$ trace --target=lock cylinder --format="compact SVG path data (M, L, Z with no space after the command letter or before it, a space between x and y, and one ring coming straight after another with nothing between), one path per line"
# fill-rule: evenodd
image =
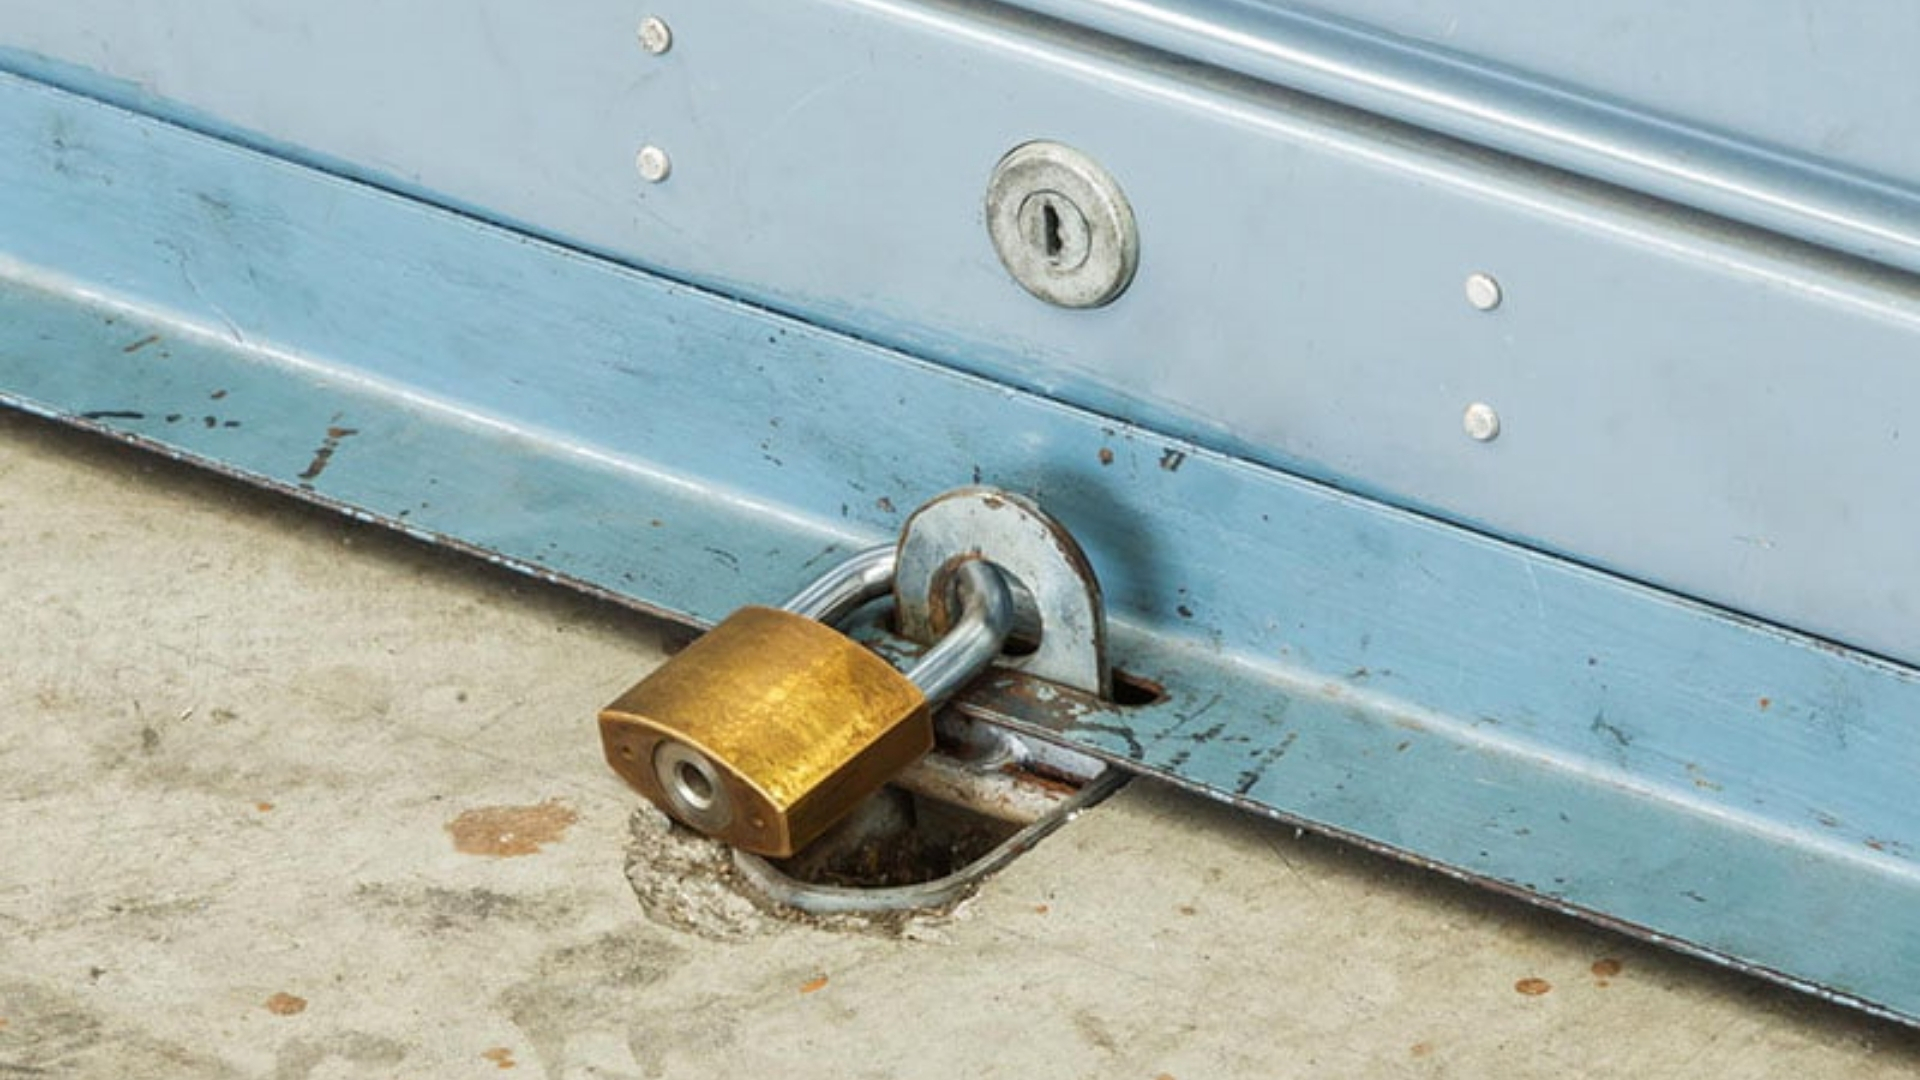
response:
M950 629L905 674L829 625L890 590L896 555L891 545L857 554L779 608L752 606L737 611L618 698L599 714L606 759L622 777L680 822L747 851L778 858L792 855L933 746L932 710L997 657L1014 622L1013 597L1000 571L977 558L955 565L947 583L960 614Z

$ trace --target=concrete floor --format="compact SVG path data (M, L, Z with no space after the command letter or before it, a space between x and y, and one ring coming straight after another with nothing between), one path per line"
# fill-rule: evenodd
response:
M1920 1036L1141 782L1075 822L991 883L952 918L917 921L903 934L844 932L747 917L718 937L672 929L644 914L623 871L628 849L653 826L600 760L593 713L658 659L660 630L644 619L97 440L10 415L0 417L0 656L0 1077L605 1077L1175 1077L1893 1077L1920 1071Z

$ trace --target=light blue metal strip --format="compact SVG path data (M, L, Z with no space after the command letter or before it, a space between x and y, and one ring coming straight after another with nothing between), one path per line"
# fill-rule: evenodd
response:
M1065 738L1229 800L1331 831L1902 1019L1919 1018L1919 815L1909 794L1920 763L1920 682L1914 674L1098 416L17 80L0 82L0 399L216 466L537 572L704 622L745 601L788 595L835 554L888 535L919 500L975 479L1035 495L1076 532L1108 589L1120 665L1169 687L1164 703L1106 714L1052 711Z
M1392 0L1348 0L1324 8L1273 0L1009 0L1018 6L1408 123L1907 270L1920 270L1920 133L1914 126L1920 99L1907 75L1920 41L1920 15L1906 5L1854 8L1809 3L1768 5L1749 14L1730 5L1674 5L1656 0L1617 0L1581 8L1483 0L1467 8Z

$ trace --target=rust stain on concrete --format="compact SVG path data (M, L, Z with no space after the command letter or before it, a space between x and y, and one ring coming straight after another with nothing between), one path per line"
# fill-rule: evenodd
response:
M499 806L476 808L463 812L444 826L454 841L455 850L471 855L513 857L536 854L546 845L560 841L568 828L578 821L578 812L559 800L549 800L538 804L519 806Z

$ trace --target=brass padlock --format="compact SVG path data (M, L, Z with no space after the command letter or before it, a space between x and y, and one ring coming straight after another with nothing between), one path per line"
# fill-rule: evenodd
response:
M957 565L949 578L962 615L906 674L829 626L891 588L896 550L891 546L863 551L779 608L750 607L737 611L603 709L599 718L606 758L617 773L678 821L747 851L778 858L794 854L933 745L932 709L998 656L1014 620L1013 599L1000 571L977 558Z

